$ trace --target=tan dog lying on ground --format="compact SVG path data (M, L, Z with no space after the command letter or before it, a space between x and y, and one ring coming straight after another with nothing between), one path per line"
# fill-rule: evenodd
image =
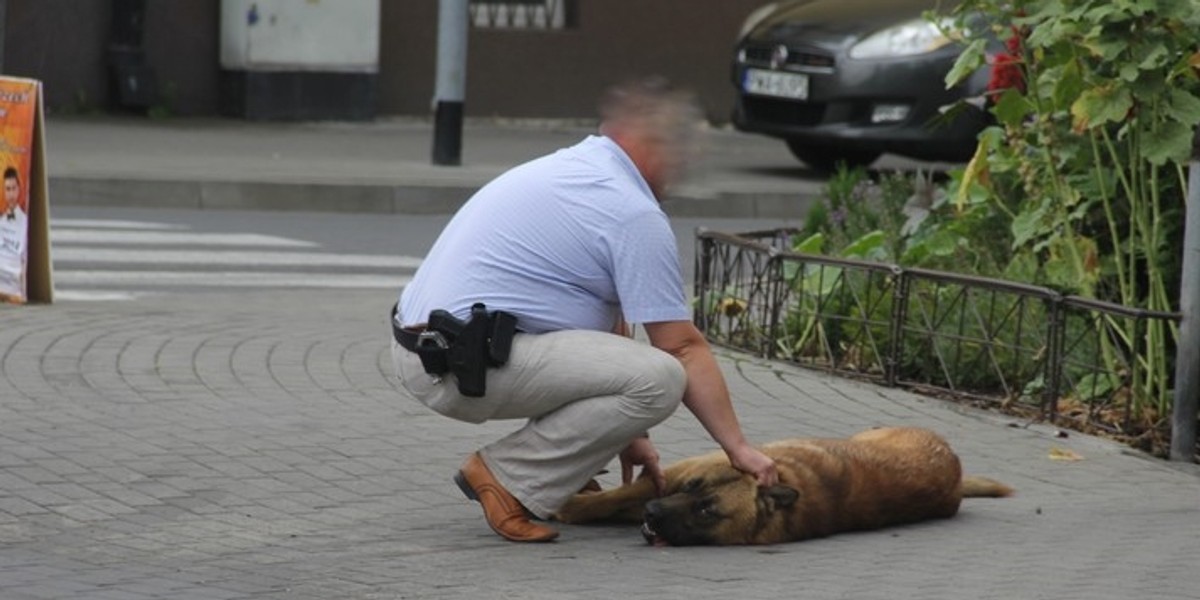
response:
M778 485L760 489L752 477L734 469L722 451L680 461L665 468L667 487L664 497L656 498L654 485L647 477L608 491L576 494L554 517L565 523L620 520L643 521L643 533L650 543L677 545L773 544L831 535L838 532L870 529L956 515L962 497L1002 497L1013 493L1009 487L987 478L963 477L959 459L941 437L931 431L914 428L885 428L866 431L847 439L795 439L768 444L761 449L776 461L780 480Z

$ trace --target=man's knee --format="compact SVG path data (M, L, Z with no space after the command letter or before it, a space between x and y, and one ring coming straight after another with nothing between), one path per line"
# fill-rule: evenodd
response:
M670 415L678 408L686 388L686 372L680 361L666 352L658 351L653 354L654 358L645 362L645 377L652 382L654 403L656 409L660 410L663 418Z

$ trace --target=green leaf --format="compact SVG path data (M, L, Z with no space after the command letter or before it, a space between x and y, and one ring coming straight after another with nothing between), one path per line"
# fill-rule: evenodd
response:
M1005 278L1014 281L1030 283L1035 283L1038 269L1037 259L1031 254L1022 252L1014 255L1003 273Z
M1007 134L1004 128L992 125L985 128L979 133L977 137L979 144L984 145L987 151L999 148L1005 142Z
M1128 9L1129 14L1136 16L1141 16L1155 11L1159 0L1123 0L1117 3L1123 7Z
M1183 19L1189 17L1195 16L1196 10L1194 0L1159 0L1158 5L1158 12L1163 18L1174 19Z
M988 155L991 146L987 143L988 139L981 136L974 155L963 170L954 198L954 203L958 211L962 211L964 207L968 202L971 196L971 191L974 186L983 185L989 176L988 165Z
M975 39L963 51L956 60L953 66L945 77L946 89L952 88L960 83L986 63L985 50L987 39Z
M825 241L825 237L823 233L816 233L804 239L794 245L793 250L799 253L818 255L822 253Z
M1194 82L1198 75L1200 75L1200 50L1191 54L1181 53L1175 62L1169 70L1165 79L1167 84L1175 83L1177 79L1183 78L1185 82Z
M786 281L795 282L802 272L803 263L789 260L783 262L784 277Z
M1014 237L1012 247L1016 249L1024 245L1030 240L1038 236L1041 231L1042 223L1045 213L1044 207L1039 205L1035 208L1026 210L1018 214L1012 221L1011 229Z
M1083 19L1090 22L1099 22L1116 12L1116 8L1112 5L1106 3L1099 6L1089 8L1083 16Z
M883 250L886 242L886 236L884 232L876 230L862 236L852 242L843 249L842 253L843 257L875 259L884 258L880 255Z
M992 198L992 194L990 190L982 184L977 181L971 183L965 191L966 195L963 199L966 203L958 207L959 212L968 210L972 206L984 205L990 202Z
M1132 98L1128 89L1123 87L1115 88L1111 85L1107 85L1085 90L1072 105L1070 111L1073 117L1073 126L1076 131L1081 132L1111 122L1119 122L1124 120L1132 105Z
M1167 47L1163 45L1153 45L1150 51L1146 53L1138 67L1143 70L1151 70L1160 67L1166 63L1169 55Z
M1169 91L1165 103L1164 108L1168 116L1176 121L1181 125L1190 128L1200 123L1200 98L1183 90L1175 88Z
M944 230L940 230L935 232L925 241L923 245L928 254L935 256L947 256L953 254L959 243L959 237Z
M1013 126L1020 125L1030 113L1034 112L1034 107L1024 95L1015 89L1009 88L1002 93L992 110L993 113L1002 124Z
M1092 401L1105 398L1118 387L1119 381L1113 374L1100 372L1086 375L1080 378L1075 384L1074 389L1081 399L1088 401Z
M1076 293L1081 291L1079 283L1079 276L1067 260L1059 258L1048 260L1044 267L1047 286L1061 291L1067 293Z
M803 270L804 277L802 283L807 294L821 296L827 296L839 285L842 275L843 269L824 265L804 265Z
M1039 403L1037 396L1045 391L1046 385L1043 373L1039 375L1030 381L1022 388L1021 400L1031 403Z
M1080 72L1080 66L1078 61L1073 60L1065 64L1060 70L1053 89L1053 99L1054 107L1065 109L1079 97L1084 84Z
M1160 166L1170 161L1182 163L1187 161L1190 154L1193 134L1191 128L1177 127L1162 127L1155 131L1149 132L1141 137L1140 150L1145 159L1153 165Z
M1034 12L1026 17L1019 17L1016 21L1029 24L1036 24L1047 20L1059 18L1065 10L1061 0L1048 0L1038 3L1034 3L1033 6L1025 7L1025 10L1033 10Z
M919 242L915 242L910 241L909 245L904 251L903 255L900 259L900 263L905 266L921 266L927 260L929 253L924 241Z
M1079 201L1084 199L1082 195L1077 191L1073 191L1068 195L1071 199L1067 204L1068 207L1072 207L1071 211L1067 214L1066 218L1068 222L1076 222L1084 220L1088 215L1092 208L1092 203Z
M1053 15L1046 21L1035 25L1026 40L1026 45L1031 48L1049 48L1062 41L1073 32L1071 26L1057 15Z
M1106 62L1115 60L1119 56L1129 47L1129 41L1124 37L1118 37L1109 35L1086 41L1082 44L1089 52L1093 57L1098 58Z

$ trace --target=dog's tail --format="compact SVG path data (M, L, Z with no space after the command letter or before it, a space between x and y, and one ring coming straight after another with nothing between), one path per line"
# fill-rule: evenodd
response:
M1011 496L1014 492L1013 489L1006 485L997 481L984 477L966 476L962 478L961 487L963 497L991 497L995 498Z

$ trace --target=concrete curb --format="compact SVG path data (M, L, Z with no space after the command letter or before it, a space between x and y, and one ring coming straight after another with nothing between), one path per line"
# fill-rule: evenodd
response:
M49 180L52 205L92 207L126 207L216 210L263 210L405 214L453 214L479 187L463 184L422 185L244 181L208 181L156 180L141 178L54 177ZM701 190L683 190L663 203L664 210L674 217L802 219L815 195L750 192L745 193L723 192L702 194Z

